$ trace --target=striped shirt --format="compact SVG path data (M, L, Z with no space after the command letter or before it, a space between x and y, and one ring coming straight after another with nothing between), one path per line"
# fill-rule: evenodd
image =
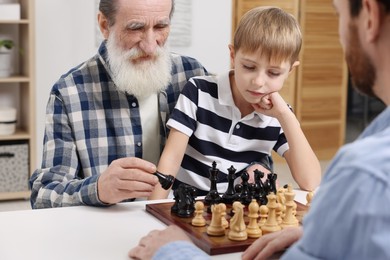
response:
M174 128L190 137L180 169L177 175L178 180L193 186L200 190L210 191L209 169L215 160L219 169L217 189L221 194L227 190L227 169L232 166L239 171L243 169L253 162L260 161L267 156L271 156L272 149L282 156L289 147L281 126L277 119L255 112L242 117L240 112L234 103L229 80L229 72L218 77L214 76L194 77L185 86L181 94L168 122L168 126ZM204 193L198 191L199 195Z
M81 205L104 205L97 197L97 179L113 160L125 157L134 157L143 158L142 137L143 130L141 126L139 103L134 96L118 91L111 78L109 68L107 64L107 52L106 45L104 41L95 56L71 70L60 78L52 88L47 106L42 166L34 172L30 180L30 184L32 189L31 202L33 208L38 208ZM166 125L167 117L173 109L182 88L191 77L199 75L205 75L206 71L199 62L191 58L171 53L172 65L172 79L165 91L158 93L158 99L160 115L160 142L163 147L167 133Z

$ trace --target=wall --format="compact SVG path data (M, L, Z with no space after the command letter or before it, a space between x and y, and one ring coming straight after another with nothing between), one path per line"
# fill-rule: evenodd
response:
M38 168L40 166L45 119L45 109L50 89L54 83L63 73L92 56L96 53L95 34L95 24L96 16L94 0L36 0L36 80L36 91L37 161ZM171 50L179 53L197 58L211 72L220 73L229 69L229 55L227 46L230 42L231 36L231 2L224 0L197 0L192 2L192 34L191 46L178 48L172 47Z

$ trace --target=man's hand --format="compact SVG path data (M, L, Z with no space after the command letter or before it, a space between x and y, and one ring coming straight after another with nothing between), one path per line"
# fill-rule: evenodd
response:
M302 235L302 227L290 227L276 232L264 235L258 239L247 248L242 255L242 260L254 259L258 260L263 259L267 259L276 253L284 250L298 240Z
M128 256L134 259L151 259L159 248L170 242L181 240L187 241L191 242L191 240L186 234L183 230L176 226L172 225L163 230L154 230L140 240L138 245L129 251Z
M156 167L154 164L138 158L133 157L129 158L123 158L113 161L105 171L101 175L98 180L97 187L98 185L98 196L101 201L108 204L114 204L129 198L148 197L151 193L158 182L158 178L152 174L156 171Z

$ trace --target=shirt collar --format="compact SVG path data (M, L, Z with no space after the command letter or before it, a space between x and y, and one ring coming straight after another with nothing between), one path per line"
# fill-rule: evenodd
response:
M231 70L218 76L218 100L221 105L235 107L231 89L230 80L230 75L234 75L234 70ZM272 118L261 113L255 111L245 117L249 119L256 115L263 121L268 121Z

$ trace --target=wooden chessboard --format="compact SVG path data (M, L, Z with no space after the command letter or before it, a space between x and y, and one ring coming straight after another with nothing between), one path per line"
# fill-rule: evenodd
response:
M174 202L167 203L147 204L146 207L146 211L167 225L173 224L178 226L186 232L197 246L210 255L214 255L241 252L243 251L257 239L249 238L244 241L233 241L227 238L228 228L226 231L225 236L209 236L206 232L207 227L210 223L211 219L211 214L209 214L205 211L203 215L206 219L206 226L202 227L196 227L191 225L192 217L184 218L179 217L174 214L171 214L171 208ZM307 210L306 206L296 201L297 205L297 212L296 216L299 221L301 221L303 216ZM226 218L229 222L230 217L231 206L227 204L227 211ZM245 211L245 219L247 225L248 223L248 219Z

